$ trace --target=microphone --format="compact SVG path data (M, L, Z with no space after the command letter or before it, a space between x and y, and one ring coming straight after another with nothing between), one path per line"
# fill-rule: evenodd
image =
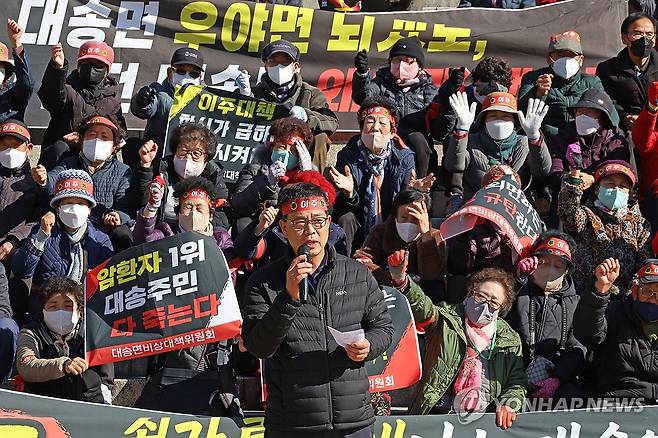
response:
M308 281L308 277L301 280L299 285L300 297L299 296L300 303L304 304L307 303L308 295L308 287L309 289ZM310 250L308 246L304 244L298 248L298 255L303 255L307 258L305 261L309 262L309 256Z

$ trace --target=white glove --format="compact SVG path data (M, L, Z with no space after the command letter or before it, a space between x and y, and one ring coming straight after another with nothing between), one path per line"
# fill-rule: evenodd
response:
M521 111L518 111L518 115L520 123L527 136L530 141L536 141L541 137L540 130L543 120L547 114L549 107L542 100L531 98L528 104L528 108L525 116Z
M267 179L270 186L276 186L281 179L285 176L286 171L286 167L284 163L280 161L276 161L269 166L268 171Z
M239 74L234 80L237 87L240 93L245 96L252 96L252 92L250 84L250 76L247 70L242 70Z
M293 106L290 110L289 114L293 117L294 117L304 122L308 122L308 116L305 109L300 106Z
M457 92L449 97L449 102L456 114L457 118L457 123L456 128L460 130L469 131L475 119L477 104L474 102L469 106L467 95L465 92Z
M303 142L299 140L295 139L294 144L298 157L299 163L299 171L305 171L312 170L312 159L308 150Z

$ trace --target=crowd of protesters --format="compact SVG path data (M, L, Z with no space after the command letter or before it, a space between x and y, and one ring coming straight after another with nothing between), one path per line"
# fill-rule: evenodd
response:
M0 43L0 380L22 381L26 392L98 403L112 403L115 366L90 367L84 357L84 305L82 286L86 272L131 246L190 231L213 237L231 267L244 319L243 336L208 348L186 348L148 362L147 374L151 381L141 398L141 407L157 408L168 395L157 389L164 368L195 370L210 368L227 373L217 389L223 396L212 415L242 415L231 377L258 368L256 358L267 359L269 370L267 424L274 433L335 429L355 438L372 423L373 412L388 412L390 399L378 397L372 408L363 365L387 349L394 329L379 287L395 287L408 298L423 343L423 373L407 412L418 415L484 410L495 411L497 426L510 428L526 399L568 399L603 396L640 398L646 404L657 404L658 271L658 57L654 16L640 12L629 15L619 27L624 49L598 66L594 76L583 72L584 54L577 29L547 36L546 66L524 74L517 96L510 93L512 70L504 59L486 56L470 72L463 66L454 66L443 85L432 82L422 44L416 37L399 39L390 49L386 66L372 66L365 51L355 53L352 98L360 106L356 116L360 132L348 140L331 166L326 154L339 122L321 91L304 81L300 50L286 40L273 41L262 50L264 73L257 84L244 71L236 79L238 93L283 105L290 113L272 124L268 141L258 145L234 186L226 186L213 132L200 123L181 123L163 143L176 87L202 84L203 55L191 47L174 51L165 80L141 87L131 100L130 112L147 122L141 139L128 139L116 80L109 75L115 52L105 42L87 41L80 48L75 62L66 59L61 44L55 45L36 95L50 116L37 164L32 165L33 141L23 115L36 86L20 27L12 18L6 23L11 49ZM444 218L457 211L481 188L506 176L530 199L545 222L543 232L522 256L496 223L481 219L470 232L445 241L436 225L432 199L443 199ZM353 328L364 327L367 340L342 348L327 339L330 319ZM542 1L462 1L460 6L523 8ZM315 298L300 303L299 279L309 279ZM334 10L358 10L361 1L325 1ZM297 199L314 199L317 209L295 210ZM301 244L310 246L310 260L296 253Z

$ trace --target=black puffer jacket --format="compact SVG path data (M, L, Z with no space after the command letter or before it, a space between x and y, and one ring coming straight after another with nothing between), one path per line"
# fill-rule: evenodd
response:
M355 71L352 78L352 98L355 103L360 104L365 98L380 95L385 96L391 99L395 102L399 116L403 119L408 116L418 117L422 118L424 110L433 100L436 95L438 90L429 74L424 75L420 81L405 91L395 83L395 79L391 73L389 67L383 67L377 71L375 77L371 79L369 74L362 75ZM402 120L400 124L404 124Z
M231 194L231 207L237 217L254 217L261 211L262 203L269 200L276 204L279 188L277 184L273 186L269 184L267 176L269 167L272 164L270 156L271 151L265 146L260 146L255 149L250 163L246 164L240 172L237 182Z
M126 130L126 123L121 108L121 101L117 81L108 75L98 86L85 85L75 69L67 78L69 63L66 59L63 68L58 68L51 60L46 67L40 88L37 93L43 106L49 113L51 118L42 141L42 145L51 145L67 134L73 132L88 117L96 115L105 116L115 116L124 130Z
M309 302L302 305L290 299L285 290L286 271L293 257L292 252L251 275L247 284L244 311L243 337L245 345L251 353L261 358L267 358L266 377L268 385L268 397L265 424L268 429L287 431L301 431L362 428L375 422L370 402L369 385L364 362L357 363L349 359L344 349L336 344L326 327L330 326L342 332L363 328L371 347L367 360L375 359L388 347L392 339L393 327L382 292L367 267L354 260L337 254L333 248L327 247L327 265L319 275L317 288L309 294Z
M547 358L556 365L553 376L560 378L561 383L574 380L581 372L585 364L585 357L586 349L575 337L573 331L573 320L579 298L577 294L572 280L568 275L566 283L561 291L547 295L530 280L519 289L516 300L507 318L511 326L521 337L526 367L530 361L530 315L531 301L534 301L535 318L535 357L540 356ZM562 326L563 308L566 316L566 329L563 334ZM564 351L559 347L564 336Z
M581 297L574 316L574 334L587 348L595 350L595 362L597 366L596 380L599 394L606 397L644 397L647 403L654 403L658 398L658 350L655 342L651 342L644 333L641 320L632 307L632 299L610 301L610 294L601 296L592 291L585 291Z

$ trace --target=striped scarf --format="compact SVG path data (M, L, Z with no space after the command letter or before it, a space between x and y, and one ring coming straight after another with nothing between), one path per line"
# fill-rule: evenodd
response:
M387 161L390 156L393 145L391 140L385 149L378 155L373 154L363 143L359 138L358 148L360 155L359 161L361 162L364 175L368 180L366 187L364 203L366 210L366 220L364 226L366 235L373 226L383 221L381 209L381 195L380 193L383 180L385 176L384 172Z

